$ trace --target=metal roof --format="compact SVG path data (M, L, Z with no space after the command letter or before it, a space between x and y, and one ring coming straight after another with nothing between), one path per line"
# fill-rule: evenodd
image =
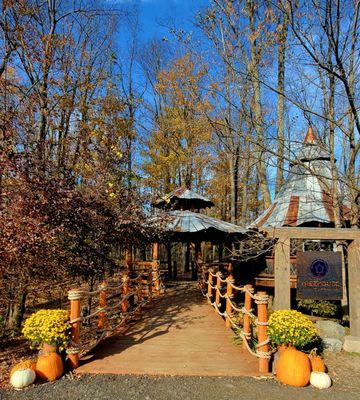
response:
M317 144L316 136L310 127L303 145L298 154L297 160L300 162L292 164L287 178L272 205L259 216L250 226L253 227L268 227L297 226L314 223L331 224L334 222L334 211L331 196L332 179L330 159L328 153ZM346 205L342 205L342 211L345 217L350 211Z
M159 208L184 209L190 209L192 208L197 209L201 209L214 206L213 202L207 198L198 194L197 193L185 188L178 188L159 199L154 202L154 206Z
M246 228L220 220L216 218L205 215L206 214L192 212L187 210L184 211L180 210L175 210L168 213L170 219L167 225L166 229L169 233L173 233L175 237L182 239L189 239L194 236L198 236L203 240L214 240L218 239L220 240L229 235L235 236L247 234L249 232Z

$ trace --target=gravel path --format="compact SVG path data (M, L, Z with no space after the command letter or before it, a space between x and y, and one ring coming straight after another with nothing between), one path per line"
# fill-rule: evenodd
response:
M356 387L348 388L336 385L325 391L320 391L311 387L301 388L295 388L281 385L273 379L236 378L200 377L159 377L120 375L86 375L72 379L65 377L56 382L43 384L21 391L0 391L0 399L27 399L56 400L60 399L73 400L106 400L112 399L121 400L233 400L239 399L254 400L299 400L331 400L338 399L345 400L349 399L354 400L359 399L360 382L356 382Z

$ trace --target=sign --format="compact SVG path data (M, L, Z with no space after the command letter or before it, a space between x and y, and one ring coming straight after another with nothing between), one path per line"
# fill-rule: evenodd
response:
M342 259L341 252L323 251L312 251L308 252L297 252L297 298L302 299L319 299L338 300L342 298Z

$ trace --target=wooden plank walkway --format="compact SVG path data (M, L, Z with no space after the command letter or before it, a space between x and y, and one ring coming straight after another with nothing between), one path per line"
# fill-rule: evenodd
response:
M165 375L227 376L258 376L258 359L252 356L240 346L232 344L233 333L226 327L224 322L205 301L196 285L191 282L177 285L175 289L169 289L163 298L155 301L152 307L145 310L142 319L130 324L123 333L106 341L96 349L89 359L83 361L77 371L79 373L95 373Z

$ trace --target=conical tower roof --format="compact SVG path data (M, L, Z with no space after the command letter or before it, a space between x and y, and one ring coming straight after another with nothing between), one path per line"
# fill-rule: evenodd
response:
M288 176L276 197L272 205L259 216L250 226L254 227L308 226L322 224L331 226L334 222L334 210L331 195L333 185L329 153L320 146L312 128L310 127L307 133L303 144L298 154L296 162L291 164ZM340 210L346 220L350 211L347 206L343 205Z

